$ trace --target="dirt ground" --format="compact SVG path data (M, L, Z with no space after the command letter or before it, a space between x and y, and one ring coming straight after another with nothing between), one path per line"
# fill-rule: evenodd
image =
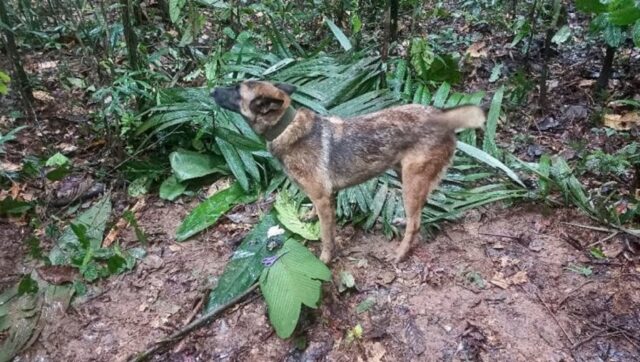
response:
M384 259L393 251L397 241L388 242L380 233L366 233L349 227L341 228L342 252L332 266L334 283L325 285L321 308L305 312L294 338L285 341L278 339L269 325L264 302L256 293L208 325L196 331L152 360L167 361L463 361L468 360L497 361L633 361L640 355L640 282L638 267L621 257L596 265L568 239L587 245L604 237L599 233L566 225L561 222L587 222L572 210L548 210L538 204L508 209L491 208L470 213L458 223L446 225L436 237L418 247L407 261L394 267ZM247 207L235 213L236 224L228 218L210 230L187 242L178 244L172 241L175 230L192 205L171 204L151 199L139 222L149 236L148 254L132 272L100 282L92 293L74 301L66 314L44 328L38 341L20 356L16 361L122 361L187 323L199 309L198 304L221 273L236 244L248 230L258 212L256 207ZM337 276L343 271L352 273L357 288L338 293ZM589 265L594 273L587 277L566 269L570 264ZM620 253L622 242L615 238L606 242L605 253ZM363 328L362 336L349 344L346 337L349 330L358 324ZM367 299L375 301L369 309L358 314L356 307ZM134 234L124 239L135 240Z

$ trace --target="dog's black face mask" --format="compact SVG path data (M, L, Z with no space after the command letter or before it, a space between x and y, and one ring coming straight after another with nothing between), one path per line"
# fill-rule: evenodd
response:
M212 92L212 96L217 104L221 107L235 112L239 112L240 108L239 104L240 102L240 98L239 85L228 87L221 87L217 88Z

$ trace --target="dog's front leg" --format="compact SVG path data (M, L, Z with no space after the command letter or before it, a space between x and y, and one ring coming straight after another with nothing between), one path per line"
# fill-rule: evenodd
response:
M333 259L333 252L335 248L334 242L335 234L335 226L336 224L333 197L331 196L324 195L316 198L311 198L320 221L322 248L320 258L323 262L328 264Z

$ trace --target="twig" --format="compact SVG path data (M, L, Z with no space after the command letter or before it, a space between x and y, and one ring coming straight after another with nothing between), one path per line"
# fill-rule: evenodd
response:
M478 234L482 235L498 237L508 238L514 240L519 240L522 238L513 236L506 235L496 234L479 232Z
M244 292L226 303L200 317L180 330L165 338L153 343L153 346L141 353L135 356L131 356L127 359L132 362L137 362L145 360L162 349L167 347L170 344L179 340L190 332L200 327L217 316L223 311L237 303L256 289L259 284L255 283Z
M595 246L603 243L612 238L616 236L621 232L619 231L615 231L606 237L599 240L595 242L588 245L587 248L591 248Z
M575 344L575 343L564 328L560 323L554 313L547 304L535 290L534 289L534 293L538 299L543 305L548 312L552 317L563 333L572 346L576 345ZM523 289L521 285L520 287L524 292L524 287Z
M615 230L607 228L593 226L581 224L566 222L561 222L564 224L573 226L587 229L596 231L605 232L614 232Z
M617 331L616 332L606 333L596 333L573 345L572 344L572 349L576 349L582 345L590 341L595 338L598 338L603 337L603 338L615 336L621 334L619 333L621 332Z
M556 311L562 306L571 295L577 291L585 286L594 282L593 280L590 280L586 282L575 288L567 293L567 295L559 302L555 308Z

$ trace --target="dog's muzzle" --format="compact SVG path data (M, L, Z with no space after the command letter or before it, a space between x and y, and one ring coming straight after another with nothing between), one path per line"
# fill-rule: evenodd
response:
M239 112L239 106L240 96L238 87L223 87L215 88L211 95L214 99L217 104L221 107L235 112Z

